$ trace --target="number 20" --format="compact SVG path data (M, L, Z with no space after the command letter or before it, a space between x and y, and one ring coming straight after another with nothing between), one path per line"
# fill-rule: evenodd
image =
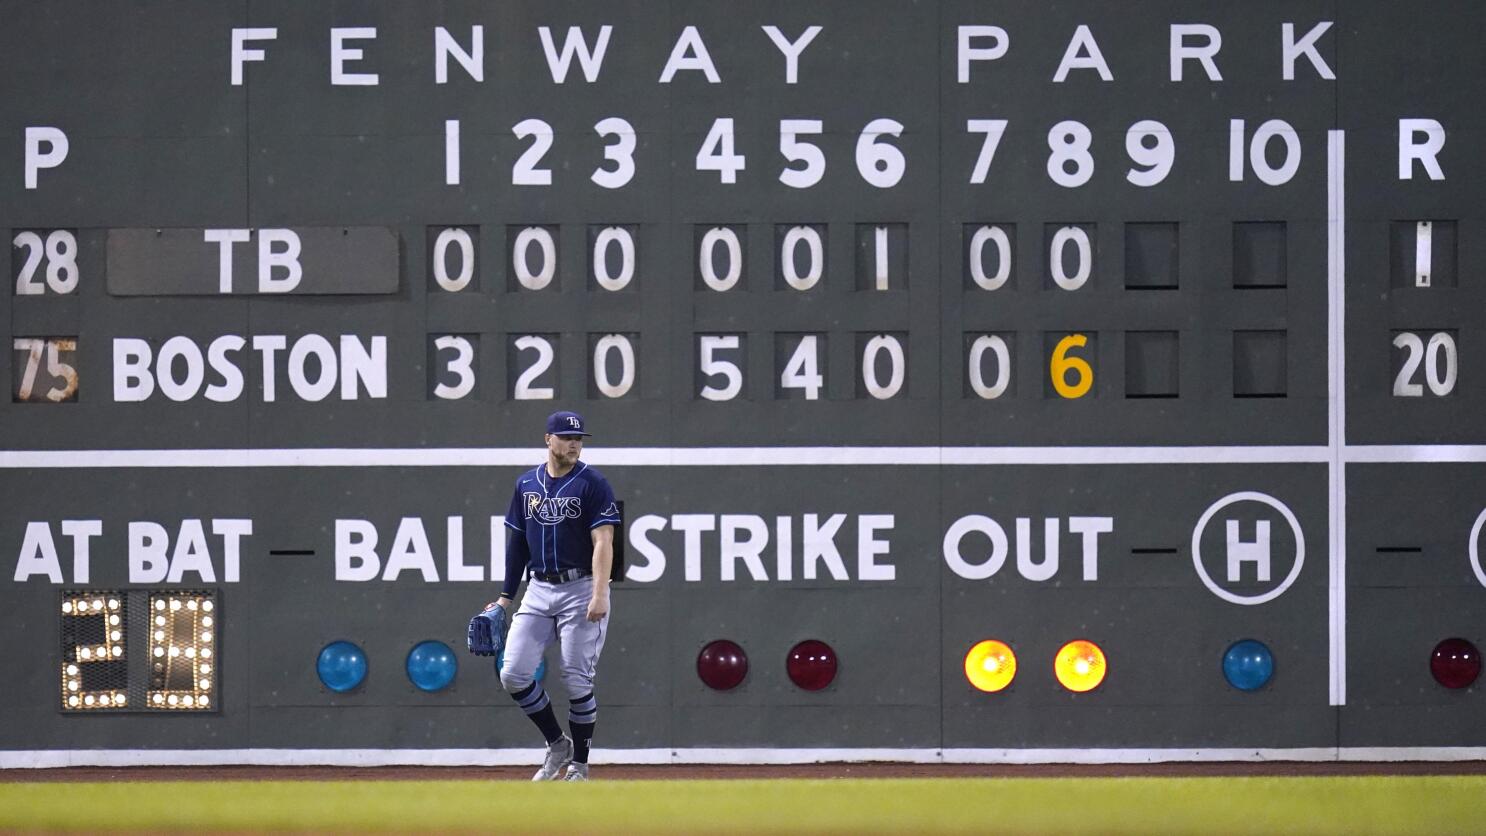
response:
M1433 396L1443 397L1452 393L1457 381L1458 371L1457 349L1453 336L1446 332L1437 332L1430 336L1427 346L1418 334L1410 332L1401 332L1394 337L1392 344L1396 347L1404 350L1407 354L1393 384L1393 395L1397 397L1422 397L1424 386L1412 381L1420 365L1424 365L1424 380ZM1441 356L1443 356L1443 373L1441 373Z

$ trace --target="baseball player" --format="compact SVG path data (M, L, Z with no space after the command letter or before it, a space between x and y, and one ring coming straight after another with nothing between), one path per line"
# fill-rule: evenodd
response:
M603 474L579 460L587 433L583 418L573 411L560 411L548 416L545 435L546 462L518 476L505 521L508 531L505 582L497 604L509 613L524 575L531 578L505 643L501 683L543 734L547 744L546 759L532 780L587 781L589 755L598 711L593 689L596 666L604 643L610 610L609 581L613 557L613 535L621 520L613 492ZM563 734L545 690L534 677L545 647L555 639L561 647L561 676L570 697L569 734Z

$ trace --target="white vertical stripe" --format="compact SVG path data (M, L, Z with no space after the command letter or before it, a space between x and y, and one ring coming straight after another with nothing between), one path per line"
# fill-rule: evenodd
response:
M1329 589L1331 662L1330 667L1331 705L1346 705L1346 465L1343 455L1346 445L1346 288L1342 280L1346 273L1346 138L1342 131L1327 131L1327 265L1327 398L1330 421L1330 442L1331 460L1327 478L1331 493L1327 527L1330 531L1331 551Z
M460 120L446 120L446 185L460 185L461 166L460 161Z
M1432 223L1428 221L1419 221L1416 225L1416 241L1415 280L1416 286L1422 288L1431 286L1432 245Z
M881 291L888 290L889 275L888 270L888 229L884 227L875 227L875 289Z

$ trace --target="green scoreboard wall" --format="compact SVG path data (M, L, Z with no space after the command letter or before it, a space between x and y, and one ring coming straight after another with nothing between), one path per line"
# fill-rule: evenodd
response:
M485 660L462 652L465 621L493 596L504 571L501 519L516 474L540 462L543 418L557 408L582 411L595 433L583 458L604 471L625 503L624 562L598 685L605 748L615 760L859 757L976 760L1483 756L1486 704L1468 671L1486 637L1486 572L1479 551L1486 510L1486 300L1480 52L1471 35L1486 17L1476 4L1317 3L688 3L5 2L0 42L0 227L10 236L8 292L0 294L9 396L0 399L0 604L6 629L0 763L392 760L485 761L531 745L532 732ZM965 654L986 638L1006 643L1018 666L1008 688L986 693L967 680ZM1055 676L1054 656L1073 639L1099 645L1106 675L1091 691L1068 691ZM716 690L699 677L698 655L714 640L734 641L749 661L739 685ZM431 639L451 648L452 683L424 691L406 673L410 650ZM1273 674L1249 691L1225 677L1225 651L1245 639L1267 647ZM787 675L792 648L809 639L830 646L836 675L812 691ZM317 676L317 655L336 641L356 644L367 673L344 692Z

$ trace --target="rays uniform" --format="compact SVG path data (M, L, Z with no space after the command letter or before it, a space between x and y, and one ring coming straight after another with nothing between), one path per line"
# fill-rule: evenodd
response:
M522 568L534 573L553 575L572 570L591 573L592 563L591 530L602 525L618 525L620 521L618 509L611 486L601 472L580 461L569 473L561 477L551 477L544 463L522 474L518 479L505 520L506 526L524 536L529 555L529 565Z
M595 578L596 531L610 525L610 537L621 521L612 487L598 470L577 459L584 433L583 419L574 412L558 412L548 418L549 461L521 474L516 481L504 523L508 530L505 580L502 598L513 598L523 578L529 578L528 589L512 619L500 671L502 685L543 733L548 743L547 761L535 779L552 780L571 759L568 780L586 779L588 754L598 713L593 683L608 626L608 611L590 621L590 601L607 600L607 578ZM535 674L547 644L558 642L561 655L560 675L570 698L569 719L571 738L561 733L549 698ZM558 455L571 457L571 468L558 477L552 474ZM601 540L607 550L611 541Z

